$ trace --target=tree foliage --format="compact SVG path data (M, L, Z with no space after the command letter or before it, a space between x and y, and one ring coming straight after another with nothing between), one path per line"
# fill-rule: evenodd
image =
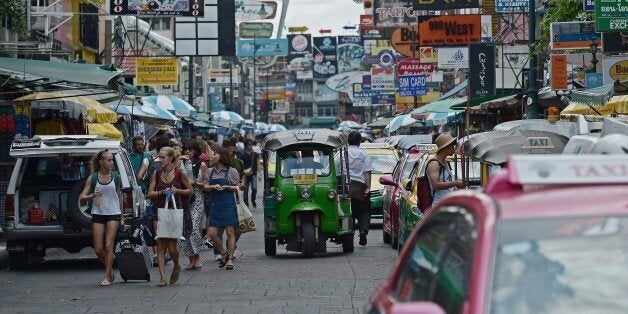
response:
M21 40L27 37L27 24L26 5L24 1L18 0L2 0L0 3L0 21L9 21L10 29L18 34Z
M545 9L545 13L540 22L541 33L533 48L533 53L541 53L545 52L549 49L550 35L550 26L552 22L567 22L577 20L591 20L591 14L583 11L583 7L582 0L549 0L547 7Z

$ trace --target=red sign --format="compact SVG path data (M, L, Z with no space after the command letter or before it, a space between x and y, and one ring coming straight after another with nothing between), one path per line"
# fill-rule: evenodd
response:
M399 76L408 75L431 74L435 69L435 65L431 63L420 63L418 59L408 59L397 62L397 72Z
M374 26L374 19L372 14L368 14L366 15L360 15L360 25L363 26Z
M319 33L323 34L327 33L331 33L331 29L321 29L320 28Z

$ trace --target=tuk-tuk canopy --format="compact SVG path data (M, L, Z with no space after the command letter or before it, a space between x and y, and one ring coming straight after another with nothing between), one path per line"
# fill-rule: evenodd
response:
M298 130L290 130L274 133L267 135L261 145L261 150L275 151L279 149L290 145L311 143L324 145L336 148L347 145L347 137L343 133L326 129L302 129Z

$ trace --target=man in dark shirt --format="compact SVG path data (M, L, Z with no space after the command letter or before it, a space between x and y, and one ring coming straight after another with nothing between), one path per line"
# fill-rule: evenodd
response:
M243 178L244 184L243 201L248 207L249 188L251 191L251 201L253 208L256 208L257 180L258 164L259 154L253 151L253 145L252 140L246 139L244 142L245 148L240 157L243 163L243 172L244 176Z

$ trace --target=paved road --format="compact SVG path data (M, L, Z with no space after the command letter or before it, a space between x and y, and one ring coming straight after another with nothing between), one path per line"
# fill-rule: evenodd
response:
M141 282L123 283L116 272L116 283L107 287L97 286L102 278L102 268L90 248L73 255L51 248L44 263L35 265L28 272L18 272L7 269L0 271L0 313L30 312L167 312L171 313L190 312L235 313L361 313L373 289L387 276L397 253L382 242L382 229L375 229L368 234L368 246L362 247L356 244L355 253L343 254L340 246L328 243L328 253L309 259L302 258L300 254L285 252L285 246L278 246L277 257L266 257L263 251L263 231L243 235L238 244L235 270L218 269L210 250L205 250L202 254L204 265L200 271L182 271L179 283L162 288L155 286L159 277L157 268L151 269L151 283ZM256 222L261 226L262 215L260 210L254 212ZM170 262L167 266L168 275L172 267ZM186 265L187 260L182 260L182 266Z

